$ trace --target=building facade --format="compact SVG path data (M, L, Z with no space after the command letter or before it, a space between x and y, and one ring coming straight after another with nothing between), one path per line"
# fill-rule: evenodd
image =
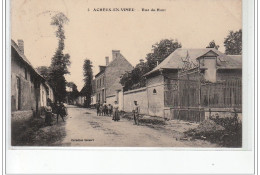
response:
M123 74L128 71L132 71L133 67L120 52L119 50L112 50L112 60L110 63L108 57L105 58L106 62L106 66L100 66L100 71L95 77L95 88L96 103L98 102L102 103L106 102L108 104L114 104L114 101L118 101L119 105L119 108L122 109L123 107L123 88L121 84L120 83L120 79Z
M106 99L106 92L105 88L106 90L105 81L105 72L106 66L99 66L100 70L100 71L95 77L95 83L96 87L95 88L96 98L96 102L104 103L104 102Z
M28 116L32 116L32 112L33 113L39 116L41 107L47 106L47 99L49 98L54 102L54 96L52 87L48 84L45 80L33 67L29 61L24 54L24 44L22 40L18 40L18 46L12 39L11 44L11 109L14 115L19 114L19 111L28 112Z
M40 90L41 85L44 81L44 78L33 68L31 64L27 59L24 54L23 48L24 48L22 39L18 41L19 45L19 47L12 39L11 44L11 108L13 112L18 111L28 111L32 112L33 110L37 115L41 105L41 101Z
M29 61L26 57L24 53L24 43L22 40L18 40L18 45L11 39L11 127L12 134L11 132L12 142L11 140L12 145L16 145L16 138L22 133L26 130L28 121L34 116L41 116L43 107L46 106L47 100L49 97L54 102L54 97L53 90L50 85L48 85L44 78L35 70Z

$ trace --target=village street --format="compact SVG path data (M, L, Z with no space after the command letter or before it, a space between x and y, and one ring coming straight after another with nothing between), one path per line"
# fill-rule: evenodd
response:
M193 141L178 141L174 138L172 134L163 129L156 130L158 129L142 125L137 126L133 125L132 121L126 119L122 119L118 122L114 122L111 117L105 116L97 116L94 110L90 110L85 108L79 108L75 106L68 106L68 115L66 118L65 131L66 129L66 136L61 143L61 146L102 146L106 147L111 146L125 146L148 147L150 146L157 147L212 147L216 146L208 142L199 140Z

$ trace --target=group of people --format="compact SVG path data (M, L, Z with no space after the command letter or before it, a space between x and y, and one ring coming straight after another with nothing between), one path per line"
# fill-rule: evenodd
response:
M98 102L96 106L97 110L97 116L111 116L113 112L113 106L110 104L107 105L105 101L103 104L102 104Z
M119 106L117 101L114 101L114 105L108 104L107 106L106 101L102 104L101 105L99 101L96 106L97 112L97 116L109 116L113 115L112 120L117 121L121 120L120 119ZM139 121L140 107L137 102L138 101L134 101L134 106L132 111L133 113L134 123L135 125L139 125Z
M45 121L46 125L51 125L51 119L54 114L56 114L57 123L58 123L59 115L62 119L64 123L65 122L64 117L67 116L67 109L64 104L63 102L58 102L60 101L53 103L49 98L47 101L47 106L45 108Z
M114 102L114 105L108 104L107 106L106 101L103 103L98 102L96 105L97 112L97 116L113 116L112 119L112 120L117 121L121 120L120 119L119 111L118 109L119 107L117 101Z

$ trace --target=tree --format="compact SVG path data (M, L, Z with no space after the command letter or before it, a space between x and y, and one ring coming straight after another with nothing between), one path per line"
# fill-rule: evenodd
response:
M240 31L233 32L235 31L230 31L228 36L226 37L224 42L225 50L225 54L230 55L241 55L242 53L242 29L238 30Z
M123 86L125 91L142 87L144 87L146 82L145 77L142 76L149 71L149 69L148 64L143 62L143 60L141 60L139 64L137 64L133 70L129 72L127 72L121 77L120 82Z
M217 51L219 47L219 45L216 45L215 41L213 39L206 48L215 48Z
M152 46L152 52L147 54L146 59L150 70L151 70L157 66L157 64L159 64L173 52L178 48L180 48L182 47L181 43L180 43L176 40L168 39L164 39L160 41L160 42L153 45Z
M69 74L68 68L70 65L70 56L69 54L65 54L63 53L64 47L65 34L64 29L64 25L68 23L68 19L63 13L59 13L52 17L51 25L57 27L56 34L57 39L58 37L58 47L53 57L52 56L52 60L50 68L50 82L51 84L54 88L54 92L57 100L60 101L64 101L66 96L66 80L64 76L64 75Z
M144 77L142 76L153 69L173 52L178 48L180 48L183 46L176 40L169 39L165 39L160 41L160 42L153 45L152 46L152 52L147 54L146 57L146 63L142 60L139 61L141 62L137 64L132 71L128 72L127 72L121 77L120 82L124 88L125 91L142 87L144 87L146 82Z
M46 66L39 66L41 67L37 67L36 69L43 77L44 78L48 81L49 81L50 75L50 68Z
M90 107L91 101L92 85L93 76L93 72L92 67L93 67L92 63L89 59L85 59L84 61L83 70L84 74L83 72L84 78L84 86L82 90L81 89L81 93L86 97L85 105L86 107Z

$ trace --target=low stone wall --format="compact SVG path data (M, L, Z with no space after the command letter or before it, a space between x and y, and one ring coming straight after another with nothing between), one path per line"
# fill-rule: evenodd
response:
M140 107L140 113L143 114L148 114L148 104L147 93L146 88L139 88L141 89L137 89L124 92L124 105L123 110L126 112L132 112L134 105L134 100L135 102L136 100Z
M216 118L217 115L220 118L224 118L231 117L231 118L235 116L235 113L233 108L211 108L211 112L209 112L209 109L206 109L205 114L205 119L209 119L209 115L210 116L214 118ZM242 121L242 111L237 110L237 116L239 121Z
M20 121L29 120L32 116L33 118L34 112L33 110L27 110L25 111L15 111L11 113L12 117L12 122L15 121Z

